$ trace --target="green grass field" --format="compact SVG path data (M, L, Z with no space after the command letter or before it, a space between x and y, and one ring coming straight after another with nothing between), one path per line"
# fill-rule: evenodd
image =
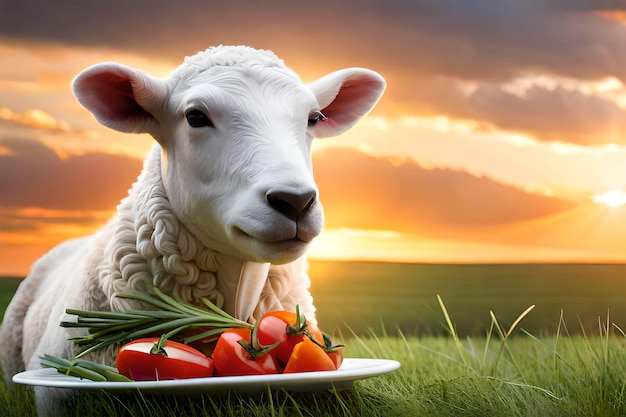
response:
M271 392L257 395L230 393L189 397L130 395L118 397L104 392L78 395L60 412L59 417L128 417L290 416L573 416L626 416L626 337L618 326L606 319L597 321L597 336L571 335L562 320L553 336L537 338L522 330L524 319L504 327L493 314L484 327L489 329L485 335L461 339L453 326L454 319L443 305L439 313L449 333L447 337L404 337L400 334L345 337L347 357L391 358L401 362L402 368L395 373L356 382L352 390L337 392L303 393ZM31 417L34 412L32 393L23 387L11 390L0 384L0 416Z
M337 339L346 343L346 357L388 358L398 360L403 367L395 373L356 382L352 390L340 392L303 393L275 392L251 395L232 392L197 397L130 395L120 397L105 393L80 394L60 412L59 417L109 417L304 416L626 416L626 338L621 329L626 329L626 305L621 288L626 271L626 265L413 265L316 261L311 263L312 288L321 328L336 332ZM31 390L21 386L9 389L0 381L0 416L29 417L35 415ZM14 279L0 279L0 318L19 281ZM530 304L537 306L518 323L517 319ZM445 311L437 301L439 293L445 302Z

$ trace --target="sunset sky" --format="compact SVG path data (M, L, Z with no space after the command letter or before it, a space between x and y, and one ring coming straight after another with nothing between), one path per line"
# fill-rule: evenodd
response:
M141 161L154 142L149 136L117 133L100 126L70 93L71 79L85 67L103 61L118 61L164 78L188 55L217 44L244 44L274 51L307 82L342 67L359 66L377 70L388 80L388 90L376 109L356 127L342 136L314 143L314 171L326 211L326 228L310 250L310 257L428 262L626 261L626 27L626 1L465 0L227 1L116 0L92 1L0 0L0 275L25 275L35 259L63 240L93 232L110 217L141 169Z

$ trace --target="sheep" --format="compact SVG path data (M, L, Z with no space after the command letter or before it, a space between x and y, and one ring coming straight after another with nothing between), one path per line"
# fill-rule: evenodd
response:
M115 295L131 289L143 292L152 281L164 292L183 302L197 303L204 296L232 315L252 323L267 311L279 309L293 310L297 304L307 319L315 323L315 310L309 288L305 251L323 227L323 210L313 176L310 151L313 138L339 135L350 128L376 105L385 88L385 80L376 72L361 68L343 68L306 85L273 52L242 46L212 47L188 58L165 79L158 79L134 68L113 62L97 64L82 71L71 84L76 98L104 126L126 133L148 133L157 141L144 163L143 170L109 223L93 235L64 242L37 261L9 304L0 333L0 356L6 380L19 371L40 368L39 356L45 353L70 358L76 353L65 329L59 326L67 308L104 311L119 311L142 307ZM53 389L37 388L36 393L39 410L51 409L60 397ZM96 353L91 359L112 364L115 352L111 349Z

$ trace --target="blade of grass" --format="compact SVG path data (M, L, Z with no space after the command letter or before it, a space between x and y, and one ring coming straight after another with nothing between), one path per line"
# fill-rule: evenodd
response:
M454 341L462 361L468 368L473 369L469 365L465 356L463 347L446 307L440 295L437 293L437 299L441 308L448 327L448 331L449 331Z

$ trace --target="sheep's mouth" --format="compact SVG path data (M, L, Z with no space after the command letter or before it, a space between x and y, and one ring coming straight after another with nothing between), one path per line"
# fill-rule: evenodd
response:
M299 248L303 246L307 246L312 242L303 240L296 238L291 239L287 239L279 241L267 242L259 241L262 245L271 248L275 249L276 251L285 252L293 252L297 250L293 250Z
M302 237L297 235L297 232L295 236L268 235L261 235L257 234L249 233L242 229L238 227L234 227L235 234L242 238L251 240L259 242L263 244L272 245L279 245L291 242L295 243L308 244L312 241L314 237Z
M313 239L319 235L321 227L316 222L309 219L290 221L285 221L284 218L278 221L267 223L256 222L249 224L245 222L238 224L232 224L231 226L237 236L253 240L263 244L282 244L290 242L296 243L307 244L311 243Z
M262 260L275 262L284 258L295 258L302 255L312 241L314 237L308 238L303 238L299 236L290 236L286 237L277 235L273 236L261 236L249 233L240 228L235 227L234 232L240 239L246 241L246 246L250 247L254 254L254 258L262 258Z

